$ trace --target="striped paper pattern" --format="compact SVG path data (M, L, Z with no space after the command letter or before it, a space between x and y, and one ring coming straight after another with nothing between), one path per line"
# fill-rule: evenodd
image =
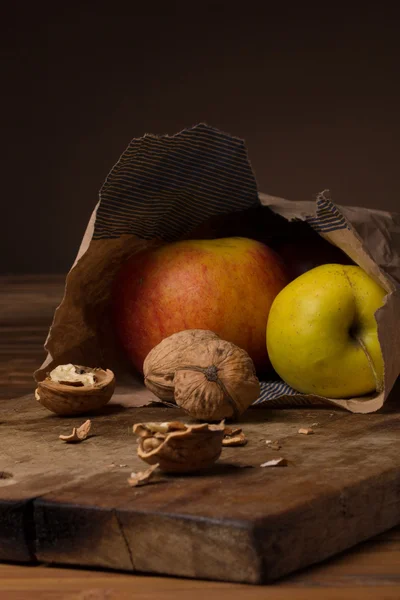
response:
M282 396L293 396L299 393L281 380L275 381L264 381L260 382L260 397L253 404L259 404L276 399Z
M169 242L176 240L210 217L219 214L243 210L259 203L256 181L249 163L245 143L202 123L172 136L146 136L132 141L108 176L100 192L100 203L95 224L94 239L118 237L124 234L133 234L144 239L156 239Z
M316 204L316 212L314 216L306 217L306 221L317 233L327 233L342 229L350 229L349 223L336 206L322 193L317 199Z

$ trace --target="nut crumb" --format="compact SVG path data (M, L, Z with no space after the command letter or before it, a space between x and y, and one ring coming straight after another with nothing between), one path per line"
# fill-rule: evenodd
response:
M86 386L93 386L97 383L97 378L95 374L96 369L74 365L70 363L63 365L59 365L49 373L49 377L53 382L57 382L63 385L69 385L77 387Z
M309 435L314 433L313 429L311 428L300 428L298 431L299 434Z
M317 422L313 423L312 422L311 427L313 427L319 426L319 423Z
M269 447L270 448L274 450L278 450L282 447L281 446L278 441L279 440L266 440L266 442L265 442Z
M274 459L272 459L261 464L260 467L268 467L283 466L287 466L287 461L285 458L281 457L280 458Z
M182 422L178 421L171 421L173 422L169 422L169 431L176 430L184 430L186 429L186 425Z
M135 487L147 484L153 476L155 470L159 467L159 463L155 463L157 464L150 466L146 471L132 472L127 481L131 487Z
M87 419L81 426L77 428L73 428L72 434L68 435L60 435L59 438L67 443L78 443L84 440L88 437L89 432L91 428L91 421Z
M243 446L247 444L247 440L244 433L240 431L240 433L229 435L225 435L224 439L223 437L222 445L227 447L228 446Z
M119 467L121 468L129 466L126 464L120 464Z

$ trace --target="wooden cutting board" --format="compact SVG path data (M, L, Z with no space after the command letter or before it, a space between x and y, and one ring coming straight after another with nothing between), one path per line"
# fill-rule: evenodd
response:
M197 475L171 476L159 474L147 486L132 488L126 483L130 473L147 467L136 456L136 442L132 432L132 423L145 421L190 420L181 411L156 405L139 408L128 408L112 403L92 419L92 436L78 445L66 444L57 438L84 421L86 417L59 418L37 404L32 395L0 403L0 561L38 561L240 582L263 583L324 559L400 523L400 411L395 402L400 395L397 387L385 412L371 415L353 415L339 410L312 408L270 410L253 408L247 411L241 423L248 439L246 447L225 448L219 461L209 470ZM263 463L278 456L286 458L288 465L283 467L259 467ZM298 428L313 426L315 433L309 436L298 434ZM265 440L279 440L280 450L271 449Z

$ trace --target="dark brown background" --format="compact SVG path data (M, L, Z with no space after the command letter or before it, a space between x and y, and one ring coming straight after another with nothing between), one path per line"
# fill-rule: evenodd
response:
M283 3L282 9L266 7L264 2L241 2L240 10L232 8L229 2L148 2L145 8L109 2L107 9L98 2L75 4L54 2L52 8L33 2L11 3L2 18L2 40L4 64L2 94L2 234L0 238L0 273L62 272L70 268L104 177L132 138L146 133L173 133L202 120L245 139L261 191L294 199L309 199L324 188L330 188L335 202L399 211L399 49L398 22L396 14L370 7L333 12L324 5L323 12L307 12L303 4Z

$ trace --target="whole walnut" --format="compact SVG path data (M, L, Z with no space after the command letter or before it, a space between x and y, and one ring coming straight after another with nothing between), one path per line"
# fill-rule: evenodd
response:
M163 340L149 352L143 364L144 382L147 388L163 401L174 402L174 376L177 368L191 364L195 364L197 353L197 344L203 342L214 339L220 339L217 335L209 330L193 329L179 332L171 335Z
M207 421L213 421L228 418L237 419L260 395L260 384L255 372L255 368L252 360L246 351L231 343L217 338L213 338L197 345L186 365L176 369L174 379L174 395L176 403L194 418Z

